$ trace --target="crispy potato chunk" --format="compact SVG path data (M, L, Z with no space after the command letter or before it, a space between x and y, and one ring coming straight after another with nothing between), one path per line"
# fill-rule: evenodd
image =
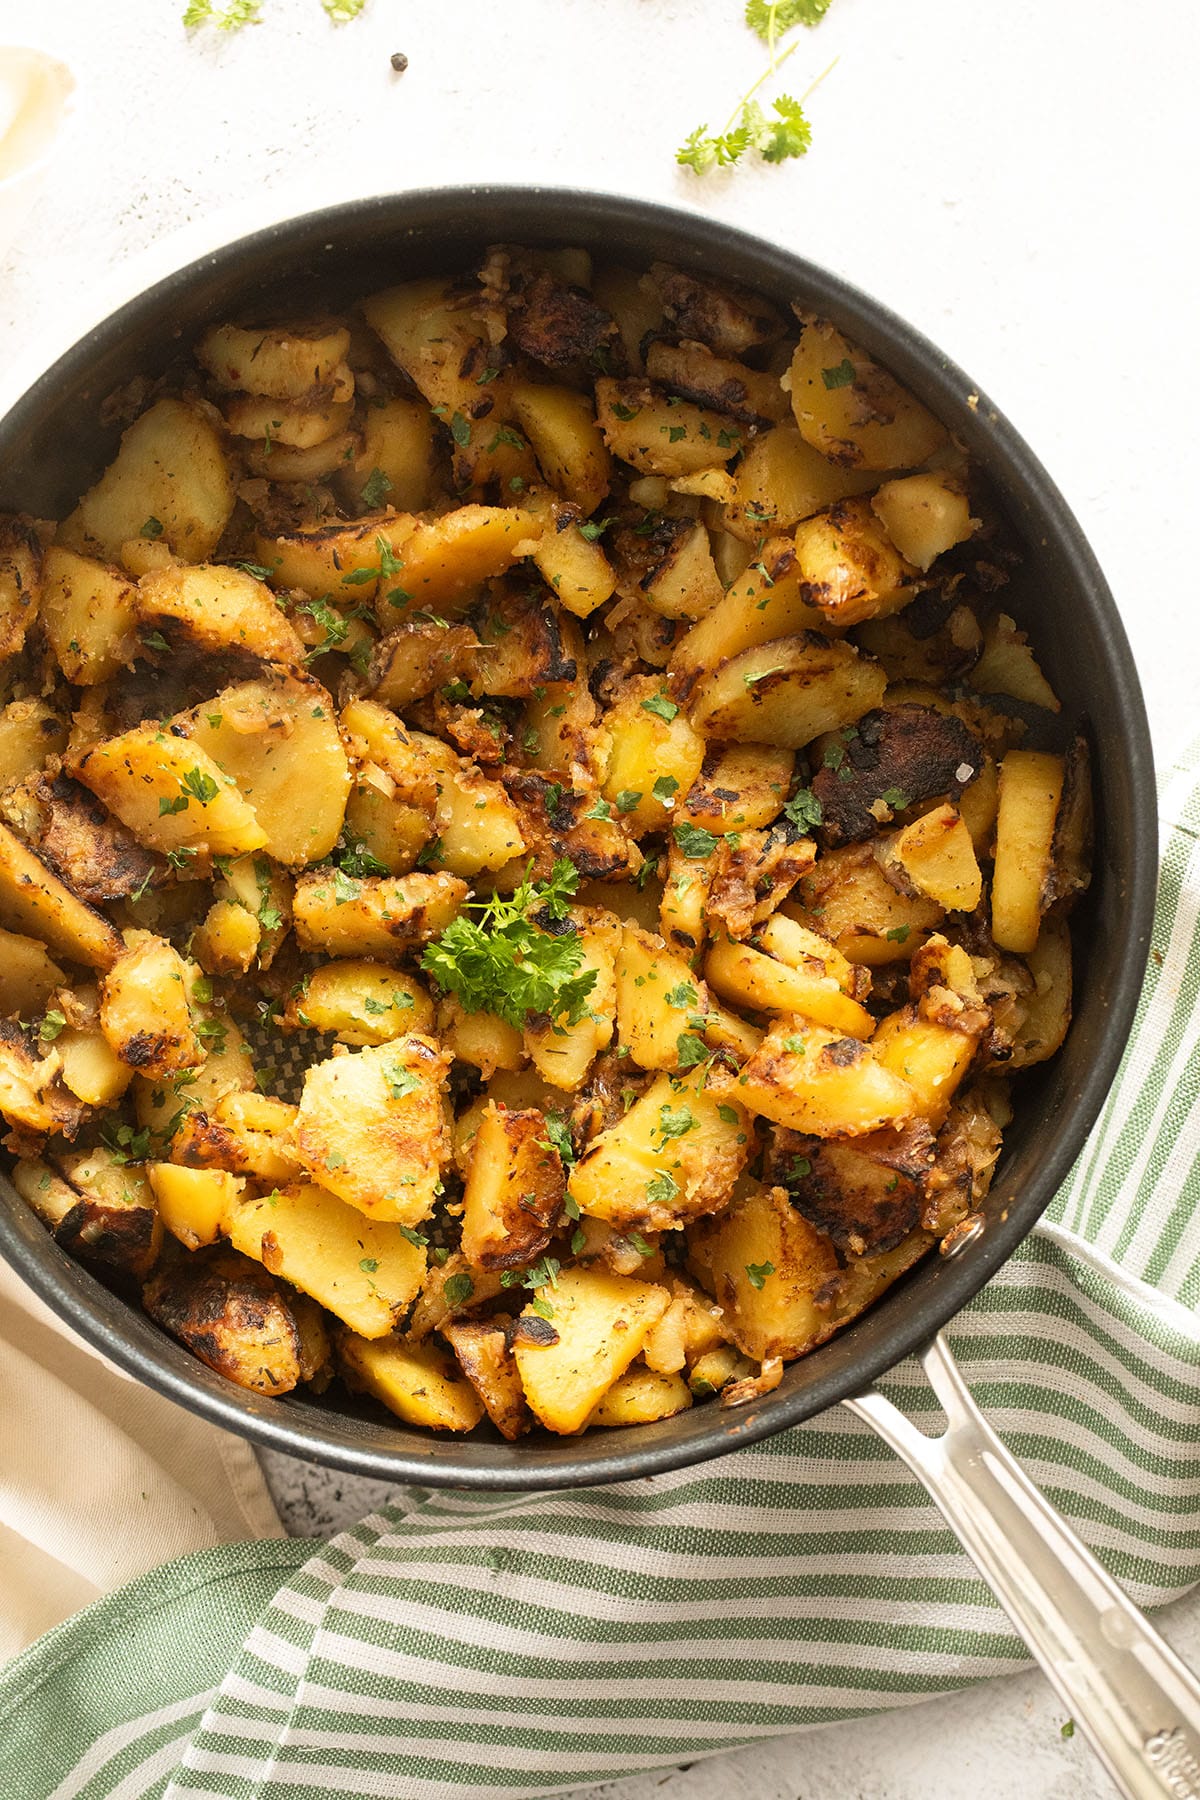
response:
M984 629L982 651L970 672L970 684L978 693L1007 695L1056 713L1061 710L1061 703L1041 670L1026 636L1008 615L1000 612Z
M167 1162L147 1164L146 1171L164 1227L190 1251L212 1244L227 1233L233 1212L245 1186L243 1179L224 1170L190 1168Z
M66 679L84 687L108 681L133 658L137 647L135 602L137 589L119 570L56 544L47 550L44 563L41 614L49 642Z
M425 1250L405 1237L399 1226L368 1219L322 1187L303 1183L240 1203L229 1222L232 1245L311 1297L364 1338L386 1337L419 1291L426 1267Z
M36 1017L42 1013L51 995L65 984L66 977L39 940L0 928L0 1017Z
M751 1150L746 1108L753 1104L748 1087L707 1082L704 1068L676 1079L661 1073L618 1121L597 1136L572 1173L571 1190L584 1214L623 1229L664 1230L719 1209L726 1203Z
M681 1062L681 1037L687 1040L703 1029L708 999L704 983L698 980L684 958L668 949L661 938L627 922L623 928L615 967L617 1023L621 1042L633 1063L648 1070L678 1070Z
M968 498L955 477L943 469L886 482L874 494L870 505L902 557L922 572L927 572L938 555L968 539L980 524L971 517Z
M163 882L167 867L120 825L85 787L62 774L50 779L38 773L12 788L0 800L0 809L28 842L37 844L40 855L81 900L94 904L143 893L151 881Z
M236 856L265 846L268 835L234 782L200 744L169 734L151 722L100 743L79 756L72 771L142 843L159 852L187 851Z
M561 1158L549 1140L544 1115L538 1110L511 1111L492 1102L486 1105L473 1140L463 1199L462 1250L469 1262L490 1269L518 1268L534 1260L548 1245L560 1218L566 1179Z
M598 1268L580 1266L562 1272L553 1283L540 1288L522 1318L549 1324L553 1329L540 1344L520 1337L514 1344L514 1353L527 1401L543 1426L567 1435L581 1429L599 1401L639 1353L648 1331L667 1309L671 1299L663 1288L608 1273ZM551 1314L547 1320L536 1310L539 1305Z
M227 324L208 328L196 346L196 358L220 388L285 400L301 400L320 389L333 387L350 348L350 331L331 320L290 328L257 328Z
M101 1145L92 1150L66 1150L54 1158L62 1175L79 1196L79 1203L63 1220L55 1235L68 1253L115 1268L134 1277L144 1277L156 1263L162 1243L162 1225L145 1172Z
M433 1039L414 1033L396 1042L334 1057L307 1070L291 1146L314 1179L372 1218L413 1226L430 1215L450 1148L442 1111L442 1090L450 1059Z
M982 877L969 830L956 808L947 803L933 808L883 842L879 858L886 874L901 891L915 892L928 898L947 911L974 912L982 896Z
M885 1256L841 1259L831 1240L814 1229L789 1203L783 1188L766 1189L751 1185L720 1218L704 1222L693 1231L690 1264L702 1283L724 1307L724 1321L740 1351L759 1362L771 1357L795 1358L818 1346L863 1310L931 1245L930 1235L918 1229Z
M552 588L560 605L578 618L586 618L613 596L617 582L616 574L599 543L585 536L580 529L581 509L572 502L564 502L544 490L532 490L524 496L526 509L543 522L542 533L533 549L531 557L547 585Z
M341 465L339 485L354 511L361 512L379 503L379 489L382 485L388 503L402 512L419 512L430 505L435 487L436 452L432 413L425 400L378 395L373 398L363 417L361 444L356 444L351 459Z
M169 568L143 576L131 599L136 622L163 635L174 652L192 651L205 654L240 650L266 661L296 666L303 663L304 647L293 626L279 610L267 586L244 570L217 566Z
M0 917L6 926L22 934L36 937L57 954L96 969L108 969L122 951L122 938L106 919L79 900L9 828L0 823Z
M1037 944L1043 906L1043 894L1051 868L1055 827L1064 785L1065 765L1062 756L1043 752L1011 750L999 766L999 795L992 890L992 935L999 949L1028 954Z
M887 680L881 666L862 656L848 643L830 640L813 631L746 649L697 684L690 701L692 723L701 735L723 741L755 742L797 749L823 733L853 724L881 701Z
M790 368L790 391L796 422L804 439L829 460L849 467L876 470L911 468L921 463L946 440L946 429L893 376L824 321L811 316L802 321L804 328Z
M636 837L665 828L673 814L676 796L686 793L700 773L706 747L689 720L666 696L662 682L651 675L631 678L613 704L607 718L612 746L603 792L605 799Z
M255 846L291 868L323 859L335 845L343 823L350 786L350 767L337 727L335 708L326 690L313 678L274 669L259 678L224 689L212 699L174 722L234 783L253 813L262 835Z
M686 1380L680 1374L657 1372L650 1368L634 1364L623 1373L602 1398L586 1422L588 1426L621 1427L648 1423L677 1414L693 1405L693 1396Z
M686 697L702 676L715 671L730 659L753 647L826 626L825 616L808 600L791 538L769 538L757 557L733 582L724 597L673 646L669 667L672 691Z
M429 521L414 520L399 549L400 563L393 582L377 601L378 622L385 631L422 609L447 616L460 614L483 583L504 573L515 562L532 553L543 531L543 520L525 508L467 505Z
M404 1422L428 1429L464 1432L472 1430L484 1416L484 1405L456 1362L438 1345L391 1338L371 1341L351 1334L340 1334L337 1345L338 1364L344 1379L353 1390L368 1393Z
M935 1128L943 1122L954 1094L974 1060L978 1034L937 1019L923 1016L916 1006L910 1005L888 1016L879 1025L871 1046L879 1071L889 1072L909 1090L908 1117L920 1116ZM891 1117L900 1122L906 1115L899 1111Z
M565 1024L565 1014L556 1019L528 1018L523 1033L524 1048L540 1075L556 1088L572 1091L581 1087L595 1059L611 1042L614 1028L615 964L620 942L620 928L616 919L602 908L574 908L571 917L580 935L583 957L579 972L594 971L596 978L588 998L588 1011L573 1025Z
M732 417L670 396L664 388L638 378L627 380L602 377L596 384L597 420L611 453L644 474L674 477L724 465L741 449L747 432Z
M721 356L741 357L751 350L775 343L784 336L786 328L783 315L760 295L730 283L723 283L661 263L655 263L639 286L657 293L663 312L680 337L702 343Z
M846 499L800 523L795 536L796 555L807 602L819 609L830 626L841 629L901 610L915 595L909 579L915 572L898 551L864 499Z
M847 469L828 460L804 440L794 423L780 424L750 442L736 469L734 498L723 514L724 529L748 544L757 546L766 532L785 531L840 500L868 491L880 480L875 472Z
M0 709L0 791L41 770L47 758L65 749L69 733L68 722L49 702L38 699L25 699L12 702Z
M58 540L69 548L114 561L125 541L147 532L164 541L174 553L192 562L202 562L213 553L233 510L236 494L218 431L210 421L210 411L177 399L160 399L123 433L118 456L60 529Z
M718 834L768 826L782 810L790 789L795 759L792 750L764 744L713 744L706 745L701 770L677 806L676 817Z
M493 1423L507 1441L514 1442L529 1431L531 1422L518 1369L503 1326L500 1321L456 1321L444 1327L443 1334L451 1346L461 1368L482 1402Z
M345 1043L358 1046L382 1045L413 1032L427 1033L433 1025L434 1007L427 990L410 975L369 959L349 959L326 963L306 976L300 989L290 996L283 1015L283 1023L294 1028L307 1027L332 1034Z
M745 1065L736 1090L740 1101L748 1108L779 1124L820 1137L853 1136L877 1130L881 1126L902 1123L918 1113L918 1101L907 1080L864 1043L816 1025L801 1015L776 1019L761 1046Z
M264 1268L227 1247L200 1252L164 1267L143 1287L143 1305L152 1318L208 1366L243 1388L269 1395L284 1394L312 1377L329 1358L329 1344L320 1315L303 1296L288 1293Z
M103 1035L123 1062L150 1078L163 1078L201 1063L205 1056L193 1027L188 1001L186 968L182 958L166 940L144 931L129 931L125 950L101 980L99 1014Z
M855 844L822 853L811 870L800 878L797 903L787 903L787 914L830 939L850 962L872 967L909 959L927 932L941 923L943 909L927 898L902 896L885 877L870 844Z
M410 874L398 877L349 878L336 871L303 871L297 881L293 902L296 936L302 948L321 951L331 956L393 958L443 932L468 894L467 883L449 874Z
M567 387L521 383L512 388L511 403L515 417L530 442L548 485L589 514L601 503L609 489L611 461L589 397Z
M735 942L724 936L716 940L705 962L705 976L718 995L732 1005L771 1014L798 1015L850 1037L866 1040L875 1028L870 1014L853 998L844 993L820 956L802 957L796 966L749 944Z

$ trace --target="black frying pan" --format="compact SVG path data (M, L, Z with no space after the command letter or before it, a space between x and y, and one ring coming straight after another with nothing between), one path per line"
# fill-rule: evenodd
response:
M703 1405L653 1425L564 1439L541 1435L514 1446L478 1437L447 1440L407 1429L369 1406L342 1397L265 1399L212 1373L67 1257L0 1176L0 1251L50 1307L113 1361L185 1406L261 1444L371 1477L485 1489L539 1489L624 1480L719 1456L849 1399L917 1466L924 1454L883 1418L870 1384L897 1361L928 1346L1026 1236L1067 1174L1109 1089L1129 1032L1149 942L1157 864L1156 801L1147 721L1129 646L1107 585L1072 513L1031 451L985 396L926 339L866 295L790 253L714 221L626 198L547 189L483 187L410 192L326 208L246 236L168 276L106 318L55 362L0 421L0 504L61 518L110 457L119 434L98 424L100 401L132 377L165 368L211 322L277 307L304 316L420 273L458 271L488 243L576 244L626 264L661 259L730 279L827 316L896 373L960 437L993 483L1024 550L1024 568L1004 603L1026 625L1069 719L1080 718L1093 736L1098 830L1093 888L1074 919L1077 981L1074 1023L1061 1054L1017 1083L1015 1115L979 1232L954 1257L928 1257L835 1339L788 1368L778 1390L742 1410ZM970 1430L988 1430L967 1417L943 1348L927 1366ZM1110 1745L1102 1753L1119 1779L1129 1774ZM1068 1653L1057 1640L1037 1653L1061 1661ZM967 1541L991 1580L985 1544ZM1071 1705L1084 1725L1086 1706L1072 1690ZM928 1467L917 1470L932 1489L939 1478ZM1004 1453L992 1441L976 1462ZM1128 1791L1185 1793L1159 1785ZM1002 1596L1016 1617L1020 1597Z

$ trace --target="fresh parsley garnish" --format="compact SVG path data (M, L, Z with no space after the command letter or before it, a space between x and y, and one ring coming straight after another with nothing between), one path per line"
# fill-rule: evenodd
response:
M661 718L667 722L673 721L680 711L679 706L668 698L665 692L661 692L641 703L642 709Z
M853 384L855 377L854 365L848 358L844 358L840 363L831 367L822 368L821 376L824 387L829 391Z
M751 1264L745 1265L745 1272L752 1286L756 1289L761 1291L768 1276L774 1273L775 1266L769 1261L759 1264Z
M366 507L374 509L383 505L387 495L392 489L393 484L384 471L377 467L373 467L361 489L361 500Z
M804 832L809 832L822 823L823 813L822 804L809 788L801 787L786 803L783 810L786 818Z
M532 866L509 900L495 894L486 900L468 903L437 940L425 948L420 966L437 981L444 992L453 993L467 1012L491 1011L519 1029L530 1013L545 1013L572 1026L586 1015L588 998L596 982L596 970L583 969L584 953L579 935L571 929L558 936L539 929L534 918L544 912L553 923L565 920L578 883L578 872L567 858L556 860L548 880L537 884L530 879Z
M673 835L676 843L684 856L690 859L701 859L709 856L717 849L720 839L706 828L684 822L675 826Z
M713 168L735 165L750 151L768 164L805 156L811 143L811 129L802 106L819 82L813 82L799 101L787 94L778 95L767 110L753 97L798 47L798 41L779 54L778 40L799 24L814 26L824 15L831 0L748 0L745 21L768 45L769 59L765 70L735 104L721 130L711 134L706 123L694 130L675 154L677 162L701 174Z
M474 1295L474 1283L470 1273L459 1272L449 1276L443 1286L443 1295L448 1305L452 1307L461 1306Z

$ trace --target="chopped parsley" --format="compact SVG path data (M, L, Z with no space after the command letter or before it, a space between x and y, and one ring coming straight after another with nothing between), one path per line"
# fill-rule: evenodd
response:
M775 1266L769 1261L759 1264L751 1264L745 1265L745 1272L752 1286L756 1289L761 1291L768 1276L775 1272Z

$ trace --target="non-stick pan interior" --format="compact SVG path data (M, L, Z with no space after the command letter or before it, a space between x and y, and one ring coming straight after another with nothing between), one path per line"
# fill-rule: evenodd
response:
M805 1418L859 1389L930 1337L975 1293L1026 1234L1064 1178L1107 1093L1130 1027L1148 947L1156 874L1155 794L1148 731L1131 653L1103 577L1063 499L1023 442L962 373L910 327L835 277L777 248L712 221L628 199L556 190L484 188L424 191L358 201L276 225L179 271L112 315L65 354L0 424L0 505L61 518L112 455L119 432L99 425L100 402L131 379L166 370L206 324L219 319L334 310L375 289L424 273L459 271L489 243L579 244L600 256L640 266L661 259L731 279L834 320L922 397L988 471L1024 550L1024 567L1004 603L1031 633L1040 659L1063 702L1063 722L1081 722L1094 744L1098 832L1093 889L1075 916L1075 1020L1062 1053L1015 1084L1016 1113L986 1210L987 1227L954 1258L929 1257L832 1342L787 1369L781 1388L753 1406L732 1411L706 1404L654 1425L557 1440L541 1434L512 1447L479 1435L455 1441L415 1432L335 1389L321 1400L256 1397L212 1373L60 1251L6 1181L0 1181L0 1251L58 1313L116 1362L186 1406L263 1444L375 1477L494 1488L543 1487L617 1480L701 1460Z

